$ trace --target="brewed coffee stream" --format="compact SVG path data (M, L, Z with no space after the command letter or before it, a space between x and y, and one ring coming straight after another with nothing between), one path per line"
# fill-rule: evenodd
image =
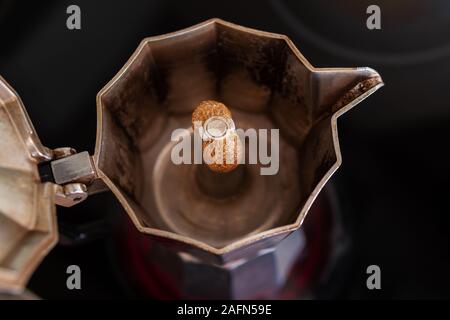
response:
M202 139L202 148L201 153L203 158L209 158L208 163L203 163L197 173L197 182L201 191L210 196L219 199L224 199L232 196L245 187L245 166L238 166L242 160L242 141L236 132L234 123L231 112L224 104L212 100L208 100L200 103L195 109L192 114L192 125L194 132L194 136L197 135Z
M202 141L202 153L203 159L211 170L218 172L225 173L236 169L241 159L242 153L241 141L235 129L235 125L230 110L223 104L212 100L208 100L200 103L195 109L192 114L192 123L194 134L198 134Z

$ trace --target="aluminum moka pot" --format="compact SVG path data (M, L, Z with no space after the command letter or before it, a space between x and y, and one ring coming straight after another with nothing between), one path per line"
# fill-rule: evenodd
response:
M180 31L144 39L122 69L97 95L97 135L94 155L68 148L48 149L42 145L18 95L4 80L0 79L0 266L0 291L22 293L33 270L57 242L56 205L73 206L95 193L108 190L113 192L138 230L158 242L184 263L221 272L205 272L203 277L195 277L196 267L175 271L185 272L190 284L185 296L197 296L201 290L207 297L244 298L255 297L256 291L274 292L284 281L285 267L282 271L278 262L259 264L254 260L266 255L275 255L284 241L292 241L292 250L279 259L290 260L297 251L300 242L289 236L299 229L317 195L341 163L336 119L383 85L380 75L371 68L314 68L286 36L250 29L217 19L213 19ZM277 128L280 132L280 158L279 173L269 176L258 175L258 165L243 164L239 178L206 173L202 165L176 165L170 161L171 132L177 128L190 128L193 109L203 100L220 101L230 108L236 125L245 128ZM253 274L253 280L244 281L238 270L244 265L246 274ZM208 193L219 184L223 189L217 194ZM227 195L219 194L226 188Z

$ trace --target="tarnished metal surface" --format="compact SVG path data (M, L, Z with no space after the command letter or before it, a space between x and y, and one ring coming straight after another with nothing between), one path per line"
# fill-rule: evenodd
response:
M127 63L97 96L98 122L96 149L94 159L99 175L118 198L139 230L176 248L187 251L202 259L222 263L244 257L276 244L300 226L316 196L341 163L336 118L383 85L377 72L369 68L314 68L286 36L249 29L217 19L213 19L179 32L145 39ZM280 150L280 173L267 179L255 174L245 177L251 183L235 197L217 202L198 192L196 166L174 166L170 161L170 134L174 128L190 128L190 115L197 104L204 100L221 101L231 109L236 126L240 128L279 128L281 133Z
M57 241L57 234L54 199L54 185L49 183L41 184L37 169L37 163L41 161L51 159L53 152L42 146L28 118L25 110L19 98L7 83L0 76L0 141L0 282L0 291L13 292L21 292L26 282L40 261Z

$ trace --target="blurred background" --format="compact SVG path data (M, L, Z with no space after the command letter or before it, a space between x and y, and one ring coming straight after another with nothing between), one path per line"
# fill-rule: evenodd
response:
M416 0L376 1L291 1L285 0L237 1L56 1L36 2L0 0L0 32L2 44L0 52L0 73L19 93L43 143L50 148L70 146L93 153L96 129L96 94L120 69L143 38L178 30L214 17L257 29L288 35L308 60L316 67L341 67L368 66L376 69L382 76L386 86L338 120L343 164L331 181L335 191L349 245L344 258L345 270L337 268L331 278L340 278L327 298L450 298L450 258L449 205L446 201L450 175L450 90L448 83L450 68L450 2L445 0L425 1ZM132 296L122 271L116 269L113 257L117 249L111 241L114 231L109 226L111 212L121 211L111 194L101 194L71 209L57 208L63 241L46 259L32 278L29 287L42 298L107 298ZM67 264L79 264L83 272L83 291L68 291L65 286ZM372 264L380 265L382 275L382 290L369 291L366 287L366 267ZM66 8L73 3L81 7L82 30L71 31L66 28ZM366 7L376 3L381 9L381 30L368 30L366 26Z

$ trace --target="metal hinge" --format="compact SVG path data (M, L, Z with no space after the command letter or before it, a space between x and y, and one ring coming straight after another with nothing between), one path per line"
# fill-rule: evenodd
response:
M55 185L55 203L62 206L69 207L84 201L88 195L108 190L104 184L98 177L92 158L87 151L76 153L76 150L72 148L59 148L53 150L53 159L39 165L39 173L43 182L53 182Z

